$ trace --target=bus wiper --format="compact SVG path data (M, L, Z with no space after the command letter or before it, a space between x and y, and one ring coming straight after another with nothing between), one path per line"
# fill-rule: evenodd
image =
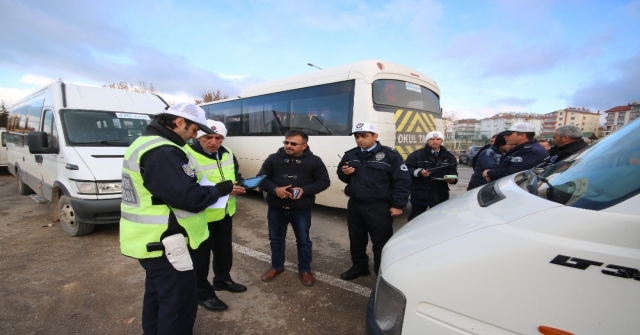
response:
M324 125L321 121L321 120L316 117L318 116L312 116L312 119L314 119L320 123L327 131L329 135L332 135L332 133L329 128Z

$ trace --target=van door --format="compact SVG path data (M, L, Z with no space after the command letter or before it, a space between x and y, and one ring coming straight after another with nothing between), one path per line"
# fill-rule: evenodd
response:
M53 185L59 172L64 168L59 160L59 142L56 124L55 112L51 109L45 109L42 118L42 131L47 134L48 143L48 147L56 149L56 154L36 155L36 161L39 161L40 190L34 190L40 195L51 202L52 196Z

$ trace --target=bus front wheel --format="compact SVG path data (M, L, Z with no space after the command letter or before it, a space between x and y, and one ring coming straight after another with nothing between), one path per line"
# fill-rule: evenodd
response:
M60 224L65 233L71 236L75 237L85 235L90 233L95 229L95 225L87 223L81 221L76 217L75 212L70 202L68 197L65 195L61 195L58 201L58 209Z

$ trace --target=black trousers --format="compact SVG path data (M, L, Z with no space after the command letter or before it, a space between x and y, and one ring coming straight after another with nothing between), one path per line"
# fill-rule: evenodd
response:
M374 254L374 271L377 275L379 269L382 249L393 234L393 229L392 225L393 219L390 213L390 203L386 202L366 202L349 199L347 216L351 258L353 265L361 269L368 268L369 258L366 252L369 237L371 238L373 254Z
M218 221L208 223L208 227L210 234L209 238L201 244L195 253L194 264L196 271L198 291L198 298L202 300L207 300L216 296L215 292L212 285L208 280L208 276L211 262L214 274L213 282L220 281L231 281L230 271L232 266L233 257L232 238L232 217L227 214L224 218ZM213 260L211 260L211 252L213 252Z
M194 270L184 271L178 271L171 265L164 255L158 258L144 259L138 260L146 272L142 317L142 326L144 335L168 335L173 334L188 335L192 334L198 308L197 301L196 276Z
M411 203L411 211L408 217L407 222L409 222L414 218L423 213L430 207L428 206L424 206Z

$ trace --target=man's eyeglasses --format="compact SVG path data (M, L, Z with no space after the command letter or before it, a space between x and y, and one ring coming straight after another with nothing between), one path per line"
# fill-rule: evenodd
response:
M287 141L286 140L281 142L285 145L290 145L295 147L299 145L305 144L307 143L299 143Z

